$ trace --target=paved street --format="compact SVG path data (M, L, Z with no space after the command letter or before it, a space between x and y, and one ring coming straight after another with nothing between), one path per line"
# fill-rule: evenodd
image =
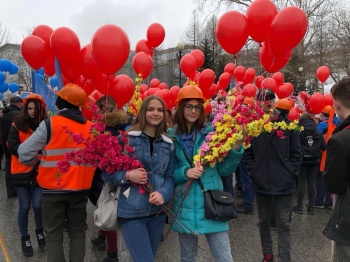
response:
M292 261L323 262L330 261L331 242L320 234L323 227L331 214L331 210L322 210L316 209L316 216L308 215L305 211L303 215L293 214L292 221ZM0 172L0 206L1 210L0 215L0 229L6 242L12 261L17 262L37 262L46 261L46 254L38 251L34 228L33 214L31 211L29 225L34 251L34 257L28 258L22 256L20 240L17 223L17 198L6 199L6 194L4 172ZM262 260L259 235L257 225L257 212L253 215L241 215L234 221L230 223L230 236L232 249L235 262L257 262ZM86 262L100 262L105 256L105 252L98 250L91 245L90 238L96 234L97 230L92 221L94 208L89 202L88 207L88 228L86 236ZM179 247L176 233L171 232L166 240L162 242L157 257L157 261L179 261ZM199 246L204 250L199 252L199 257L197 261L213 261L205 241L201 236ZM123 243L120 243L120 261L130 261L124 248ZM6 261L3 253L0 249L0 262ZM65 249L68 253L68 239L65 234ZM275 230L273 234L276 244L277 233ZM238 202L243 200L238 198Z

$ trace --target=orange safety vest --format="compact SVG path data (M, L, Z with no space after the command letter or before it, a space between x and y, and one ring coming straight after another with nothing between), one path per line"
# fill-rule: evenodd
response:
M11 160L11 173L12 175L21 174L26 174L30 172L34 168L22 164L19 162L19 158L16 156L12 155ZM30 131L26 133L22 131L18 130L19 137L20 141L20 143L22 143L28 138L32 135L33 131L31 129Z
M333 131L330 127L333 122L333 120L335 112L334 108L332 106L330 113L330 115L328 121L328 128L325 137L326 144L327 143L331 136ZM324 172L325 168L327 152L325 151L327 150L323 151L321 157L320 166L319 170L322 172Z
M40 186L46 189L63 190L68 190L77 191L90 189L95 170L92 166L83 165L78 165L72 162L69 171L61 176L59 186L57 179L58 170L57 165L58 161L63 160L65 153L80 149L85 146L82 144L77 145L71 138L69 134L62 128L67 125L67 129L77 133L81 133L84 138L89 137L89 129L92 123L88 120L85 124L77 122L62 116L54 116L50 119L51 127L51 137L48 143L42 151L42 158L39 166L37 180Z

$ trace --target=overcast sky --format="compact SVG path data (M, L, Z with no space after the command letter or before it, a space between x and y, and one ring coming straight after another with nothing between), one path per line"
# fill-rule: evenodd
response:
M47 25L54 29L64 26L70 28L78 35L81 45L89 44L93 35L98 28L109 23L117 25L123 29L127 34L129 38L131 47L134 51L137 42L142 39L146 39L146 32L149 25L156 22L162 24L165 29L166 35L162 47L164 48L175 47L183 35L191 20L192 12L195 6L191 0L58 0L54 1L50 0L2 0L0 7L0 20L7 28L10 32L12 37L11 43L21 43L23 39L23 35L27 36L29 31L36 26L42 24Z

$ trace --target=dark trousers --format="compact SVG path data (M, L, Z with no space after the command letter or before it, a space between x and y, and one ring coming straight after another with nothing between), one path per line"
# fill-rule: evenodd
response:
M261 242L262 249L264 254L273 254L272 245L272 240L270 227L271 215L271 211L274 205L275 211L275 215L277 224L278 232L278 261L289 262L291 261L291 234L290 225L291 221L292 199L292 194L284 195L268 195L262 194L255 192L256 199L258 212L259 224L259 230Z
M5 153L5 161L6 159L5 168L5 174L7 193L7 197L17 196L16 195L16 190L14 186L12 186L11 181L11 154L7 153Z
M42 214L44 230L46 237L46 244L47 262L57 262L68 261L64 259L63 240L63 233L66 225L70 241L69 254L69 262L80 262L84 261L85 253L85 238L86 220L87 214L86 210L87 198L87 192L82 192L80 193L56 195L53 196L43 195L42 200Z
M234 197L233 179L233 174L232 174L228 176L221 176L222 181L223 185L223 189L224 191L229 193Z
M253 190L251 188L251 179L249 175L245 165L243 161L241 160L238 167L236 171L237 175L240 179L242 187L243 193L244 202L243 207L246 209L251 209L253 208L254 194Z
M333 203L331 195L326 189L322 175L323 174L319 171L318 170L316 177L316 194L315 205L332 207L333 205Z
M301 207L302 209L305 190L306 185L307 187L308 191L308 205L309 207L313 207L315 199L315 181L317 173L319 168L319 164L315 164L317 165L301 165L300 170L298 177L297 201L297 206Z

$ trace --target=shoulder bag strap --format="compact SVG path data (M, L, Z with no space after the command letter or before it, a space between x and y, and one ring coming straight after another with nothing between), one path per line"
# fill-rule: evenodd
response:
M194 167L193 163L189 158L187 154L183 148L182 148L184 152L184 154L191 167ZM197 180L200 187L202 191L202 192L206 191L202 182L200 178Z

